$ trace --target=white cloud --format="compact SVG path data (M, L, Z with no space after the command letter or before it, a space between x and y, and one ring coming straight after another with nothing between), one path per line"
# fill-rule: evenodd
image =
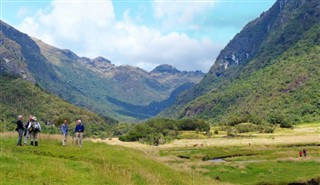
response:
M117 65L124 65L126 64L140 67L148 71L160 64L170 64L181 70L200 70L207 72L213 63L218 51L219 46L214 45L210 39L194 39L185 34L172 31L168 33L164 34L155 28L151 28L143 25L136 24L134 19L130 17L128 11L123 12L123 18L120 22L115 19L115 12L111 1L103 1L91 2L74 0L76 1L53 1L50 7L44 10L39 10L34 16L25 18L23 22L19 27L20 30L57 47L70 49L79 55L93 58L99 56L107 58ZM184 24L193 19L192 17L200 12L205 10L207 5L199 3L202 5L189 5L184 12L172 7L166 13L161 5L156 8L156 15L164 21L172 16L176 18L179 13L183 14L182 18L176 21Z
M154 0L153 3L154 15L155 17L163 22L164 26L169 27L185 26L190 27L194 27L194 25L189 25L194 22L196 17L202 14L211 8L217 3L213 1L203 1L199 2L193 1L158 1Z

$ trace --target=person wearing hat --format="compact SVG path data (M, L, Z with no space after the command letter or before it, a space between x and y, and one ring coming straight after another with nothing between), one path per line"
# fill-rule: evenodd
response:
M80 118L79 120L77 120L76 124L77 124L75 129L76 139L76 145L77 145L79 144L81 148L82 144L82 143L84 128L83 123L82 125Z
M34 116L30 115L29 117L29 121L27 121L27 122L24 126L25 128L24 137L25 135L24 140L24 145L26 145L29 137L30 137L30 134L27 128L28 128L32 121L32 117Z
M29 124L28 130L30 134L31 138L30 137L31 142L31 146L32 145L38 146L38 140L39 132L41 131L41 127L39 123L38 121L37 123L37 118L34 116L33 115L31 122L31 124Z
M61 126L61 131L63 136L62 139L62 145L65 146L67 141L68 133L68 124L67 120L64 120L64 122Z
M18 117L18 121L16 123L17 125L16 130L18 133L18 139L17 146L22 146L22 145L21 143L24 130L23 123L22 121L23 117L24 116L20 115Z

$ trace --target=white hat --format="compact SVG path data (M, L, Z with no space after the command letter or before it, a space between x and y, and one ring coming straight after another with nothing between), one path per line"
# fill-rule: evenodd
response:
M32 120L37 121L37 118L34 116L33 115Z

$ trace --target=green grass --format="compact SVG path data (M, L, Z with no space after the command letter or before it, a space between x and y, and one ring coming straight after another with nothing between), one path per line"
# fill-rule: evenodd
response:
M241 164L237 166L237 164L230 165L230 164L214 165L210 165L202 167L210 171L205 173L213 178L219 177L221 180L239 184L264 184L262 183L271 184L287 184L291 182L305 181L310 180L318 175L319 175L320 166L319 162L308 161L302 162L276 162L271 161L267 162L254 162L245 164Z
M314 178L320 183L320 147L319 149L320 140L312 141L311 142L307 140L308 135L306 133L306 141L304 142L297 141L296 143L268 143L258 142L260 138L263 142L265 140L263 133L260 137L257 133L257 136L251 139L257 142L253 145L238 144L232 145L227 145L228 141L232 140L225 138L226 146L217 146L195 147L191 146L187 147L165 148L160 150L160 157L178 157L180 156L189 157L189 159L181 159L178 164L171 161L166 162L173 166L186 167L190 167L195 171L199 171L203 174L215 179L220 179L221 182L225 182L239 184L286 184L296 182L306 182ZM304 148L307 150L307 157L299 157L299 151ZM207 161L207 159L213 159L216 158L221 158L226 162L215 162ZM313 124L304 124L302 128L317 128L317 126ZM301 139L300 135L293 130L293 134L296 134ZM291 136L287 136L293 139L296 139Z
M15 146L16 141L16 137L1 133L0 148L0 172L1 170L0 181L0 185L15 184L70 184L108 184L112 185L123 184L178 184L216 184L214 181L197 173L185 172L177 171L169 167L164 164L151 159L142 152L123 147L107 145L103 143L93 143L86 140L82 148L76 147L70 144L62 148L60 139L42 138L38 147L25 146L21 147Z

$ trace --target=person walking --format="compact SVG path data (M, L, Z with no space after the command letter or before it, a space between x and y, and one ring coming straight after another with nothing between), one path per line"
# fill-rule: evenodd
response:
M61 130L63 138L62 136L62 145L65 146L67 142L68 134L68 124L67 120L64 120L64 122L61 126Z
M299 156L302 157L302 150L299 151Z
M38 146L38 142L39 132L41 131L41 127L39 122L37 122L37 119L34 115L32 118L32 121L28 128L28 130L30 134L31 145Z
M24 130L23 124L22 119L23 121L23 116L21 115L18 116L18 121L16 122L17 126L15 130L18 132L18 139L17 146L22 146L21 141L22 143L22 138Z
M79 145L81 148L82 146L82 141L83 137L84 127L80 119L78 119L76 125L77 123L75 130L76 141L76 145L80 144Z
M305 158L307 155L307 151L304 147L303 152Z
M29 121L27 121L27 122L24 126L25 129L24 134L24 145L26 145L29 137L30 137L30 134L27 128L28 128L32 121L32 117L34 116L30 115L29 117Z

